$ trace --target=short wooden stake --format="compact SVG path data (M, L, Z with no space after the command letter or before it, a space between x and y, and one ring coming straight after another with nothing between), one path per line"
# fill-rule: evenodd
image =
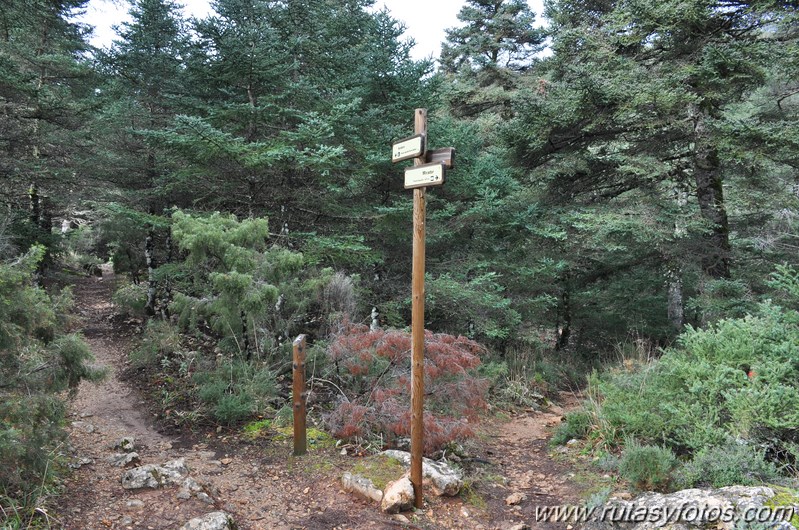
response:
M426 188L415 188L414 192L412 266L412 341L411 354L412 360L411 385L411 456L410 477L414 490L416 508L423 508L424 501L423 490L423 468L422 464L424 441L423 429L424 387L424 309L425 289L424 285L425 269L425 232L426 210L425 200ZM414 134L427 134L427 109L415 109ZM425 156L414 159L414 166L425 164Z
M300 456L306 454L307 450L306 423L306 410L305 371L306 349L306 335L303 334L298 336L293 343L293 412L294 434L294 456Z

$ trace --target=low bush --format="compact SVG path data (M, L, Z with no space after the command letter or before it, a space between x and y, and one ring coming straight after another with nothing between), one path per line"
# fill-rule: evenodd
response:
M779 471L776 465L765 460L765 449L740 441L731 440L722 445L704 448L696 452L692 459L680 468L675 475L676 485L682 488L709 486L717 488L734 485L741 485L750 486L779 480Z
M209 408L214 419L223 424L230 425L243 421L267 410L277 391L274 374L265 367L255 365L239 360L231 360L225 362L212 371L195 373L193 379L196 385L199 398Z
M562 445L573 439L580 439L585 437L591 428L592 424L592 419L590 414L587 410L579 409L570 412L566 414L563 421L556 430L551 440L551 445Z
M168 322L157 320L151 320L147 324L140 343L130 354L131 361L136 366L154 366L178 352L180 348L181 337L178 329Z
M38 496L49 487L57 467L54 462L65 436L62 426L66 406L62 393L74 391L82 379L98 380L103 374L90 367L91 353L82 338L75 334L64 334L64 324L69 320L65 313L70 311L70 294L52 296L32 283L32 277L44 253L43 248L36 246L12 264L0 264L0 463L0 512L15 513L20 520L26 520L34 513Z
M564 356L557 352L553 352L544 342L528 342L511 347L501 353L495 353L482 363L479 370L481 375L490 381L490 390L493 403L499 406L537 408L550 399L557 399L558 390L579 388L584 385L585 374L590 372L590 365L579 356Z
M328 350L334 377L343 393L343 400L327 418L330 428L336 437L344 439L378 439L380 445L394 445L400 439L410 435L410 371L411 337L409 333L397 330L369 330L367 326L348 324L332 340ZM473 427L478 418L479 411L485 408L488 382L475 373L485 348L467 338L427 332L425 342L425 452L430 454L452 441L465 439L474 434Z
M645 443L664 444L679 453L692 453L703 448L722 445L730 437L755 441L767 432L774 453L790 454L799 426L799 366L796 362L795 345L799 339L799 313L763 303L758 314L740 319L724 320L705 330L689 329L680 338L678 348L666 352L661 359L634 369L616 371L597 381L598 392L603 397L600 415L608 424L617 428L616 432L633 436Z
M147 315L145 308L147 301L147 285L143 284L126 283L115 290L112 296L112 301L116 308L117 312L125 316L143 318Z
M758 305L755 313L741 318L722 319L706 329L688 328L679 338L676 346L664 352L660 359L625 364L602 375L590 378L589 394L595 397L591 429L597 433L596 438L611 447L624 446L626 440L661 447L681 456L687 463L678 476L683 485L710 484L755 483L777 477L778 471L795 470L799 455L799 367L796 346L799 342L799 273L788 267L780 267L770 284L783 291L774 294L786 305L780 307L768 300Z
M665 490L672 481L672 473L677 465L677 459L670 449L657 446L641 445L634 440L628 440L626 444L619 463L619 474L639 490Z

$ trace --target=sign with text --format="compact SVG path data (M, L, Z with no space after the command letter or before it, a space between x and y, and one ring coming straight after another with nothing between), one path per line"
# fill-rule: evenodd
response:
M433 163L407 168L405 170L405 189L409 189L422 187L443 185L445 177L445 167L443 163Z
M425 152L425 136L421 134L412 137L400 140L392 144L392 162L398 162L418 157L423 156Z

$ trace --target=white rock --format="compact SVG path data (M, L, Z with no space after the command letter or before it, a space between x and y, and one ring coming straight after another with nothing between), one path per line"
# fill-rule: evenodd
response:
M68 464L70 468L77 469L85 465L89 465L94 463L94 460L90 458L86 457L82 457L73 462Z
M347 472L343 474L341 479L344 490L351 493L355 493L365 499L374 501L380 503L383 497L383 492L376 487L372 481L360 475Z
M210 505L214 504L214 500L206 493L201 491L196 494L196 498L202 502Z
M129 436L125 436L116 441L111 447L113 449L117 449L129 453L135 451L135 442L134 438Z
M232 530L235 528L235 524L230 516L225 512L219 511L217 512L212 512L198 518L192 519L182 526L180 530Z
M397 513L401 511L411 509L415 498L414 493L413 486L407 473L401 478L388 484L384 491L381 503L381 510L386 513Z
M145 505L145 504L142 500L138 499L134 499L132 500L131 500L126 503L126 507L130 510L136 510L143 509Z
M134 452L128 453L116 453L106 459L109 464L115 467L125 467L131 464L135 463L139 461L139 457L138 453Z
M191 492L197 492L202 491L202 487L192 478L188 477L182 482L181 488Z
M612 499L601 509L607 513L626 514L626 517L610 517L603 521L591 521L582 528L590 530L607 530L614 529L637 530L647 530L664 527L686 529L708 528L731 529L735 527L737 522L743 521L747 512L766 506L769 500L775 496L775 491L767 487L754 487L732 486L718 489L688 489L669 494L647 493L628 501ZM660 519L636 519L636 514L653 514L660 513ZM786 528L787 523L781 523L773 528Z
M179 484L188 474L188 469L183 458L160 465L150 464L134 468L125 472L122 477L122 488L127 489L154 488L154 489L169 485Z
M430 481L432 493L437 496L454 496L458 494L463 485L463 475L461 471L451 466L445 462L437 462L423 457L423 477ZM398 460L408 469L410 465L410 453L404 451L392 450L388 450L381 453L383 455Z
M96 430L95 426L90 423L82 421L75 421L71 423L72 427L80 430L86 433L94 433Z
M514 492L508 496L505 500L506 505L511 506L518 505L527 500L527 495L521 492Z

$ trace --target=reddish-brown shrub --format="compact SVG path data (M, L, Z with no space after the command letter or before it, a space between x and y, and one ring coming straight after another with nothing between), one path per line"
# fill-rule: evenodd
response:
M366 326L347 323L331 342L328 351L341 387L349 400L340 404L328 417L328 422L335 436L344 439L382 437L385 445L390 446L399 438L410 436L410 371L411 337L409 333L397 330L370 330ZM474 434L473 427L486 404L487 381L478 377L475 372L480 363L480 356L485 350L481 345L467 338L443 334L434 334L428 331L425 337L425 453L430 454L452 441L462 440Z

